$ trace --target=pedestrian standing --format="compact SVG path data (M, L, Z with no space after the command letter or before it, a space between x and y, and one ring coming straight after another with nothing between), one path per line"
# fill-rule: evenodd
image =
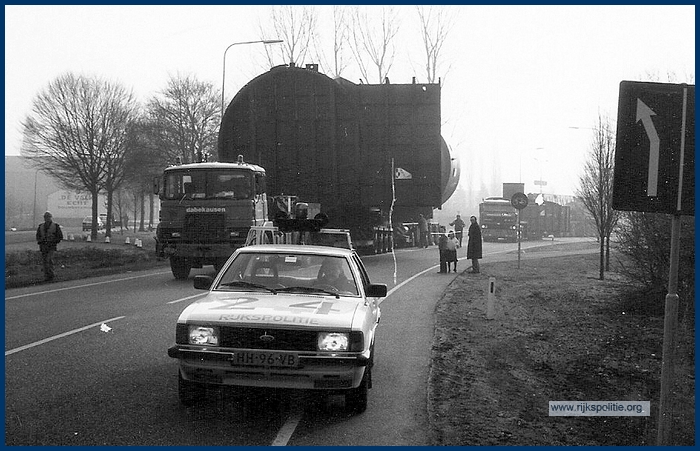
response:
M458 239L460 248L462 246L463 232L463 230L466 224L465 223L461 218L461 217L458 213L455 220L449 223L450 226L454 226L455 233L455 237Z
M470 216L470 224L468 232L467 258L472 260L472 268L471 273L478 273L480 272L478 260L482 258L482 246L481 229L475 216Z
M420 213L418 223L419 227L420 237L420 246L426 248L428 247L428 223L425 217Z
M64 238L59 224L53 222L51 213L47 210L44 214L44 222L38 226L36 234L36 239L39 246L42 257L43 269L45 280L50 281L54 279L53 258L57 245Z
M439 235L438 242L440 269L438 273L448 273L447 269L446 254L445 252L447 248L447 237L445 233L441 231Z
M454 272L457 272L457 248L459 248L459 241L455 238L455 234L453 230L448 231L448 235L445 246L446 247L445 254L445 258L447 265L447 272L451 271L450 270L451 266L453 266Z

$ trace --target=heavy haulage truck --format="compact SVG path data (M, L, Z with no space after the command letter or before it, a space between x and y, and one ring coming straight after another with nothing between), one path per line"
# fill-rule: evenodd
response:
M225 111L219 132L218 163L194 163L166 168L159 191L161 200L161 221L157 234L158 252L169 257L175 278L187 277L191 268L213 263L218 268L235 249L243 244L249 227L262 225L276 216L272 197L291 195L311 205L318 205L330 228L349 229L354 247L361 252L380 253L393 249L396 225L416 223L420 213L430 219L434 208L439 208L455 191L459 178L459 168L441 135L440 84L355 84L342 78L332 79L318 72L317 65L309 64L304 68L288 65L275 67L250 81L235 96ZM191 194L186 191L185 182L203 184ZM223 183L238 184L230 189L218 189Z

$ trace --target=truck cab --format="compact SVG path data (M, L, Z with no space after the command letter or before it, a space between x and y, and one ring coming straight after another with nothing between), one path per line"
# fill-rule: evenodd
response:
M187 279L191 268L212 264L218 271L235 249L244 245L250 227L263 225L268 218L268 209L266 191L266 173L262 167L244 162L240 156L236 163L208 162L174 165L165 169L162 177L154 187L161 201L160 222L156 233L157 251L160 256L169 258L173 275L179 279Z

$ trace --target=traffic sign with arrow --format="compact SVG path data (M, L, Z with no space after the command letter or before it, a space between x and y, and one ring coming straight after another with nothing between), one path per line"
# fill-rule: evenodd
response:
M620 85L613 192L613 209L620 210L654 212L674 214L694 215L694 108L695 104L694 85L653 83L622 81Z

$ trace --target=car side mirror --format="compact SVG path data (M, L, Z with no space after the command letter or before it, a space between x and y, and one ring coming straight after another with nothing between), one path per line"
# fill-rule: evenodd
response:
M195 289L208 290L210 289L213 282L213 277L206 275L196 275L193 281L193 285Z
M387 284L369 284L366 290L366 295L369 297L387 297Z

